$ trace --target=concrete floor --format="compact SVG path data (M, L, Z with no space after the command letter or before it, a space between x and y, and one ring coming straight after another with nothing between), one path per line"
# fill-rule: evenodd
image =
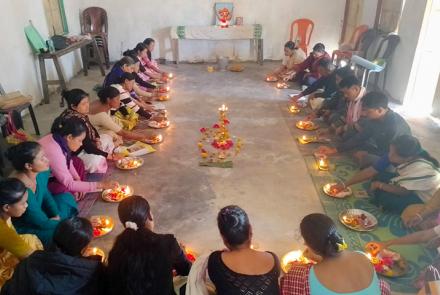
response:
M177 67L169 66L169 70L178 76L172 82L171 100L166 103L172 125L163 132L165 139L154 154L147 155L145 165L134 172L113 170L111 178L132 186L137 194L144 196L151 202L158 232L174 233L180 241L192 248L198 253L223 247L216 225L216 214L221 207L231 204L241 205L248 213L253 226L255 246L261 249L270 250L282 255L293 248L302 246L298 231L299 220L308 213L323 211L302 158L288 130L278 105L280 101L286 100L286 91L277 90L263 82L264 74L274 65L259 66L250 62L243 73L220 72L208 73L205 65L182 64ZM233 169L199 167L197 144L200 128L212 125L217 119L217 108L224 103L230 108L229 116L231 123L231 133L243 139L244 145L242 152L236 160ZM54 117L61 112L58 95L52 95L50 104L37 107L36 111L42 134L47 133ZM97 98L92 90L94 84L101 83L102 77L93 69L87 77L79 76L70 81L69 88L79 87L91 93L92 100ZM117 220L117 205L97 200L90 214L109 214ZM93 242L106 251L110 249L114 238L121 230L119 223L112 233ZM26 121L27 130L32 130Z
M248 213L253 227L255 246L260 249L273 251L281 256L288 251L302 246L298 225L303 216L313 212L322 212L322 208L305 166L304 161L291 137L278 104L287 100L287 94L292 90L278 90L263 81L266 72L275 67L276 63L266 63L262 67L253 63L246 63L246 70L241 73L222 72L208 73L205 65L184 64L166 67L177 76L171 83L171 100L166 103L172 125L164 131L165 141L157 147L156 153L145 156L146 164L133 172L113 170L111 178L132 186L136 193L147 198L152 206L158 232L175 234L179 240L199 253L223 247L216 225L216 214L221 207L231 204L242 206ZM200 128L214 123L217 118L217 108L224 103L229 107L229 118L231 122L231 133L243 139L244 146L232 169L198 167L197 143ZM440 129L437 122L431 118L408 118L414 132L420 139L427 150L440 159L438 144ZM121 230L117 216L117 205L97 200L90 214L107 214L115 219L117 226L111 234L96 240L92 243L107 251L111 248L113 239ZM59 105L59 95L52 95L50 104L37 107L36 112L42 134L47 133L54 118L62 111ZM80 75L70 81L69 88L79 87L89 92L92 99L97 99L92 87L104 80L94 68L87 77ZM32 130L29 120L25 119L26 130Z

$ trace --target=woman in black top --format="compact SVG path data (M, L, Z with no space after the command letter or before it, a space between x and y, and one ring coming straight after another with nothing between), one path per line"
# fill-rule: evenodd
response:
M56 228L53 239L53 244L48 250L42 251L36 251L20 263L16 269L13 276L4 286L1 291L1 295L16 295L20 294L33 295L96 295L101 294L99 287L102 274L102 266L100 262L101 256L83 257L82 254L88 246L93 237L93 229L90 221L84 218L76 217L62 221Z
M154 224L148 201L139 196L133 196L123 200L118 207L118 214L121 222L125 228L123 232L118 236L108 258L108 265L106 273L108 291L104 294L118 295L122 294L127 295L170 295L175 294L173 286L173 269L180 275L188 275L191 265L178 243L173 235L159 234L153 232Z
M115 160L120 159L112 153L116 146L122 143L122 140L118 140L114 141L112 137L106 134L100 135L88 119L89 107L89 95L81 89L73 89L69 91L65 90L61 93L66 100L69 107L59 116L64 119L77 118L84 122L86 129L86 135L81 148L74 154L83 160L86 170L91 173L105 173L107 169L107 165L106 160Z
M246 212L238 206L228 206L220 210L217 219L219 229L225 245L229 251L216 251L211 254L208 261L208 270L209 276L216 288L217 295L276 295L280 294L278 280L280 273L280 268L279 261L276 255L270 252L262 252L251 249L252 230Z

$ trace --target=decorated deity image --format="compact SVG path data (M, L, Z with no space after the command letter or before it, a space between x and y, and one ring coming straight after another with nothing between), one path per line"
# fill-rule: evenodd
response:
M229 27L229 23L232 18L232 14L228 8L225 7L221 9L220 8L217 12L217 16L219 21L219 24L221 28L225 28Z

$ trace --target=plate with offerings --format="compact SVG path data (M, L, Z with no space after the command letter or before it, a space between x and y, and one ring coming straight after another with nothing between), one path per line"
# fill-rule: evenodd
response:
M117 161L116 162L116 167L123 170L129 170L136 169L140 167L144 164L144 160L140 158L136 157L126 157ZM131 150L134 151L134 149Z
M338 198L340 199L345 198L351 195L352 195L352 191L350 187L347 187L343 190L339 190L333 187L337 185L337 183L329 183L325 185L324 184L323 189L324 193L329 196L334 198Z
M105 235L111 232L114 227L114 222L112 218L109 216L97 215L95 216L91 216L90 219L93 229L93 234L94 238L97 238Z
M167 120L164 120L159 122L152 120L148 122L148 126L151 128L158 129L167 128L170 124L171 123Z
M362 232L371 231L375 229L378 223L378 222L375 216L368 212L360 209L348 209L340 212L339 217L340 222L347 227L353 230Z
M370 260L374 267L377 273L381 275L386 277L393 278L404 276L408 271L409 267L407 262L405 258L400 254L392 250L388 249L382 249L377 252L370 249L376 243L368 243L366 247L367 256Z
M102 197L104 201L111 202L120 202L124 199L132 195L133 194L133 190L127 185L122 185L114 189L108 189L103 191L102 193Z
M312 121L299 121L296 123L296 127L299 129L307 131L313 131L319 129L319 125L316 124Z

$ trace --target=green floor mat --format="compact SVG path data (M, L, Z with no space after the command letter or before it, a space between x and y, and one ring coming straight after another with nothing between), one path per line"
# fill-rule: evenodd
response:
M281 110L292 136L292 140L297 146L304 158L313 182L318 193L325 212L334 220L340 232L345 238L347 243L352 250L363 250L366 243L373 240L380 241L386 240L405 235L411 232L403 226L400 216L384 212L369 202L368 196L365 196L365 187L361 184L353 186L353 196L345 199L336 199L326 196L322 190L322 188L326 183L333 182L338 179L347 180L359 170L358 166L349 158L345 156L330 157L330 171L319 171L313 153L320 144L309 144L305 145L301 144L297 141L297 137L306 134L314 135L314 132L300 130L295 127L296 121L304 119L307 110L295 115L288 112L288 102L284 102L279 104ZM421 271L437 257L436 251L422 246L411 245L413 246L396 246L390 247L397 251L405 257L409 264L409 272L403 277L390 279L385 278L390 284L393 292L409 293L413 293L418 290L413 285ZM362 209L373 214L377 219L379 223L378 228L371 232L357 232L349 229L340 223L338 217L340 212L349 208L355 208Z

